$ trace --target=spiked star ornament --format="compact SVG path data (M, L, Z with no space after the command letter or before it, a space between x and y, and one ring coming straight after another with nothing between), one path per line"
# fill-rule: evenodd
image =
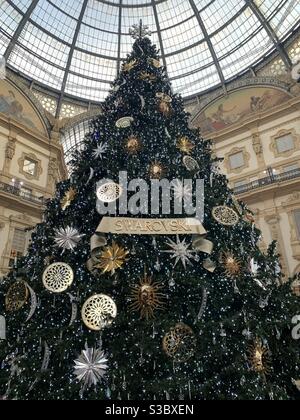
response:
M69 226L65 228L63 228L55 229L54 234L55 232L55 237L54 239L55 243L59 248L63 248L63 250L69 250L73 251L77 246L81 239L84 235L79 233L77 229L70 226Z
M171 254L171 258L176 260L174 266L175 268L180 260L185 270L187 267L187 265L192 265L191 260L195 258L195 251L189 249L190 245L186 243L186 239L180 240L178 235L177 234L176 242L170 239L167 240L167 244L171 249L172 250L162 251L162 252Z
M180 151L189 155L192 152L195 147L195 146L187 137L183 137L179 139L177 143L177 147Z
M176 180L173 187L175 199L181 202L184 200L185 200L192 197L192 190L190 186L186 185L181 181L180 180Z
M83 383L83 390L90 388L92 386L96 387L99 382L105 377L108 366L108 359L104 352L100 349L88 348L86 345L86 349L82 351L81 355L73 362L75 363L74 370L74 375L76 375L78 381Z
M101 142L93 151L93 157L97 159L100 158L102 159L104 154L107 152L108 147L106 143Z
M99 256L99 262L95 266L95 268L101 269L103 274L107 272L114 276L116 270L122 267L126 261L129 253L126 249L118 245L114 240L111 246L106 246Z

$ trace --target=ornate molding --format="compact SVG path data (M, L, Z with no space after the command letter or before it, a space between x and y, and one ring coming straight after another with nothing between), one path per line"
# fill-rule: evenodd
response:
M41 161L37 158L35 154L31 153L27 153L23 152L21 158L18 159L19 171L26 179L31 180L39 180L40 176L43 172ZM30 159L36 163L36 169L34 174L29 174L28 172L24 171L24 163L26 159Z
M292 156L296 151L300 150L300 137L296 132L294 128L293 128L289 130L284 129L280 130L277 134L271 137L270 149L273 153L275 158L281 157L285 157L286 158ZM293 140L294 146L294 148L290 150L283 152L279 152L278 149L277 144L277 140L286 135L291 135Z
M16 146L16 139L11 137L8 137L8 140L5 151L5 158L11 160L12 160L15 154Z
M225 155L224 162L224 164L228 174L232 173L239 174L245 169L249 167L250 159L250 154L247 152L246 147L236 147L232 149ZM243 155L244 162L243 166L236 168L232 168L231 165L230 161L230 157L241 152Z

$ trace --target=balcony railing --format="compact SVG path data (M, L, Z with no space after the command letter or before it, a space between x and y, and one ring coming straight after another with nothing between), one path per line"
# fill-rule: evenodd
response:
M282 182L295 179L300 177L300 168L290 171L288 171L284 173L276 175L277 174L271 174L271 172L268 176L234 188L235 195L236 194L241 194L260 188L273 184Z
M46 204L46 200L42 197L38 197L33 195L33 194L26 191L22 191L22 189L16 186L14 186L0 182L0 191L2 191L17 196L23 200L24 200L44 206Z

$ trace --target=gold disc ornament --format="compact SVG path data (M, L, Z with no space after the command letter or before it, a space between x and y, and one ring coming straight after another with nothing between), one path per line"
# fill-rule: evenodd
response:
M51 292L56 293L61 293L65 291L72 285L74 278L74 273L72 269L68 264L59 262L58 263L54 263L47 267L43 274L43 283L45 288Z
M173 359L176 363L183 363L187 361L194 356L196 349L196 338L194 333L192 329L188 326L183 323L178 323L175 327L170 330L165 336L163 340L163 348L166 354Z
M104 294L99 294L91 297L84 303L82 310L82 319L85 325L91 330L95 331L99 331L104 328L112 324L117 315L117 308L115 303L112 298Z
M23 281L17 281L10 287L6 295L5 301L6 309L9 312L15 312L21 309L26 304L29 294L28 288L25 282Z
M232 226L236 225L239 221L239 217L237 213L234 210L227 206L217 206L219 207L214 207L212 211L213 218L219 223L225 226Z
M100 184L97 188L97 196L100 201L104 203L110 203L114 202L118 200L122 194L122 187L118 184L114 182L106 182L108 183Z

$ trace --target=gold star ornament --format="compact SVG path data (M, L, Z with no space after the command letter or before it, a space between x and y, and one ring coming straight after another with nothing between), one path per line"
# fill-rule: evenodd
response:
M123 66L123 71L125 72L129 72L134 68L136 67L138 63L136 59L129 61L128 63L124 63Z
M114 240L111 246L106 246L101 253L99 257L99 262L94 267L102 270L102 274L109 273L114 276L116 270L120 269L125 263L127 261L127 257L129 253L126 249L118 245Z
M159 162L155 161L150 165L149 172L151 178L156 179L161 179L165 176L166 172L166 168Z
M182 152L189 155L191 154L195 147L195 146L187 137L183 137L179 139L177 143L177 149L178 149Z

